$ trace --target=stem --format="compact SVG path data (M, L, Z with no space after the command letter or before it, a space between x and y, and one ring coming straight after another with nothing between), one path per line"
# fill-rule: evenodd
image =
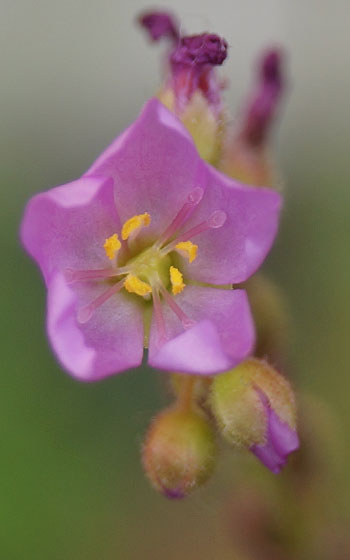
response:
M185 411L192 409L192 405L196 380L196 377L191 375L185 375L181 377L181 385L178 397L177 403L178 407Z

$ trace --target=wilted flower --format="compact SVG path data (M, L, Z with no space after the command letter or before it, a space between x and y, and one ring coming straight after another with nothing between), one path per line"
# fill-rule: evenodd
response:
M223 83L215 73L215 67L223 63L227 55L227 42L217 35L209 33L194 35L175 36L166 32L160 33L159 29L177 28L175 21L169 14L150 12L140 17L140 22L148 31L153 40L163 37L171 37L172 47L168 56L166 67L166 77L158 96L162 103L177 115L189 131L202 158L213 164L217 162L221 147L225 122L221 92L223 88ZM163 23L167 17L167 26Z
M235 445L247 447L274 473L278 473L285 464L288 455L299 447L299 441L296 429L296 411L294 394L287 380L264 361L252 358L242 363L234 369L215 378L211 388L211 401L212 409L225 438Z
M168 86L174 94L174 104L175 112L181 114L188 106L193 96L197 93L201 93L215 115L218 116L222 108L220 92L220 84L214 73L214 67L222 64L226 58L227 54L227 44L225 40L214 34L205 33L198 35L188 36L182 37L170 56L171 74L170 82Z
M178 25L174 17L167 12L156 11L153 11L142 14L139 19L140 24L148 31L149 35L153 41L157 41L162 38L166 38L170 40L175 42L179 38L178 31Z
M80 179L34 196L27 206L21 232L23 244L41 268L48 290L47 330L53 348L63 366L79 379L93 381L141 364L144 343L149 347L148 360L151 365L161 369L200 374L213 374L233 367L248 355L254 342L254 331L245 290L225 289L225 285L236 284L245 280L258 268L268 252L276 234L280 204L280 195L267 189L246 188L224 176L201 160L190 137L178 119L156 100L150 100L137 121L112 144Z

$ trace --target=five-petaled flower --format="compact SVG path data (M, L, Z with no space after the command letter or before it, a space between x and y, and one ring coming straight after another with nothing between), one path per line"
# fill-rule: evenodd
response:
M106 150L80 179L34 196L28 204L22 224L21 236L24 246L41 268L48 290L47 330L53 349L64 368L81 380L93 381L141 364L144 346L148 347L148 361L155 368L198 374L213 374L232 368L251 352L254 341L254 330L245 290L230 287L244 281L261 265L276 235L281 197L271 190L245 187L225 176L200 159L192 140L180 121L155 98L147 103L140 117Z

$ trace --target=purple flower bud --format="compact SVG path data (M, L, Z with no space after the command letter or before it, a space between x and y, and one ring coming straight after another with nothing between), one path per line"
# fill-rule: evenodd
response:
M164 37L168 38L176 42L179 38L178 29L178 25L174 17L166 12L162 12L154 11L152 12L148 12L139 17L139 21L140 25L145 28L148 32L150 37L153 41L158 41Z
M262 81L273 83L277 84L282 85L282 76L281 71L282 55L281 51L275 49L267 52L264 56L262 60L261 69L261 77Z
M265 466L269 468L273 473L278 473L285 464L288 455L299 447L299 441L296 429L296 410L293 392L287 380L268 364L262 360L251 358L242 363L234 369L215 378L211 388L211 406L223 436L236 446L245 447L255 454Z
M281 68L282 62L282 55L281 51L275 50L270 50L264 55L260 64L260 77L257 90L248 104L241 134L247 144L253 146L260 146L264 144L269 130L274 118L277 106L280 99L284 84Z
M250 449L265 466L270 469L273 473L278 474L285 464L289 454L299 448L299 440L297 432L285 422L281 420L271 407L269 400L263 392L258 391L259 396L264 408L267 419L267 423L266 440L264 444L257 445L253 445Z

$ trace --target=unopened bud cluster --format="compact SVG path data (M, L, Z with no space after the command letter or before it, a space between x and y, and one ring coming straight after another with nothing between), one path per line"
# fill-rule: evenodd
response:
M263 360L252 358L247 360L232 370L207 380L196 377L174 375L174 383L177 399L174 405L160 413L153 421L146 436L143 448L143 464L148 477L155 488L169 498L183 498L206 481L214 469L216 455L215 432L236 448L249 450L267 467L274 473L278 473L285 464L290 453L298 448L299 442L296 430L296 409L294 395L289 383L283 376Z

